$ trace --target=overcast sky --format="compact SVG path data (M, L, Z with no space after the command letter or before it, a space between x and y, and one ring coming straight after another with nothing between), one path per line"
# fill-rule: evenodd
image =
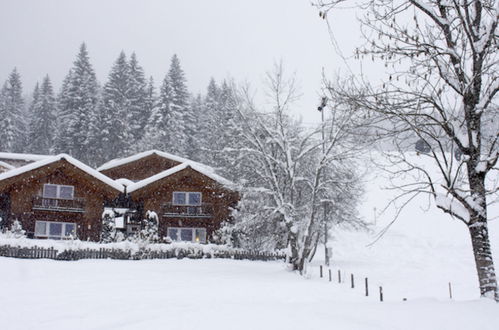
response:
M253 87L260 87L264 72L272 67L274 62L282 58L288 71L296 72L303 96L297 107L305 122L315 121L319 118L316 109L322 68L330 72L345 70L345 65L332 46L326 23L319 18L318 12L308 0L195 0L183 1L161 0L0 0L0 79L4 82L13 67L17 67L22 76L26 93L31 92L35 82L48 73L57 89L71 66L81 43L85 40L100 83L104 84L111 66L121 50L129 54L134 50L147 75L153 75L157 87L168 69L170 58L174 53L178 54L187 77L190 90L195 93L204 91L211 76L220 79L231 77L238 81L249 81ZM352 12L343 12L330 18L336 39L345 52L349 53L358 39L358 28Z

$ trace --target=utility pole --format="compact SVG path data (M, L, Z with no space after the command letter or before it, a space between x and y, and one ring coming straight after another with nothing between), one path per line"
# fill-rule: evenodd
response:
M328 266L330 265L330 258L328 246L328 236L327 215L327 211L328 203L324 201L324 208L323 206L324 214L323 218L324 224L324 235L325 257L325 265ZM321 124L322 146L322 152L324 157L326 152L325 139L324 125L325 121L324 114L324 110L327 104L327 97L323 96L321 100L321 104L319 105L318 109L321 113Z

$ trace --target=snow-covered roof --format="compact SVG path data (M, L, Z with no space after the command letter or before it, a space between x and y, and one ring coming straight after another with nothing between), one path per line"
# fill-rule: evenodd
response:
M0 152L0 159L22 160L25 161L38 161L52 156L48 155L30 154L18 153Z
M110 178L102 174L96 170L70 156L66 154L60 154L55 156L48 156L41 160L16 168L10 170L1 174L0 175L0 181L6 179L13 177L50 164L54 163L61 160L65 160L81 170L97 179L102 182L121 192L124 192L123 186Z
M191 162L185 162L181 164L145 179L137 182L127 187L127 192L130 193L134 191L138 190L150 184L179 172L187 168L191 168L196 171L206 176L220 184L225 187L230 189L230 187L235 185L231 181L224 178L216 174L211 170L203 166L199 166L199 164Z
M15 167L5 162L1 161L0 162L0 166L6 168L8 170L14 169Z
M149 156L154 154L164 158L172 160L177 162L182 163L188 162L197 164L200 166L209 167L203 164L197 163L188 159L178 156L165 152L157 150L151 150L143 152L127 157L114 159L100 166L97 170L101 171L117 167Z

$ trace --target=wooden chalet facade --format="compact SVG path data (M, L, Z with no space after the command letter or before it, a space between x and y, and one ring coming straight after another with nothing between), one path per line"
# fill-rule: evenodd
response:
M98 241L100 239L101 219L105 204L117 198L123 191L123 187L117 183L66 154L50 157L0 174L0 216L9 223L15 220L19 221L29 237L40 238L63 239L74 237L84 240Z
M159 151L152 150L129 157L108 162L95 170L67 155L47 156L39 156L41 160L23 161L21 156L9 155L14 158L15 165L5 162L5 172L0 166L0 216L3 220L3 224L8 226L15 220L19 220L28 237L37 238L66 239L74 236L82 240L99 241L101 232L103 211L113 210L116 214L115 221L116 227L126 235L131 235L140 229L147 212L152 211L158 215L158 223L159 237L163 240L200 242L204 243L211 240L213 234L224 221L230 221L232 209L236 207L239 200L239 194L233 190L231 182L217 175L207 166L173 155Z
M187 241L204 243L210 240L214 231L220 228L221 223L231 219L231 210L236 207L239 197L238 193L230 189L231 183L227 180L217 175L207 166L163 152L152 150L126 158L110 161L97 169L103 173L118 181L126 179L125 189L129 204L133 205L134 217L125 217L124 226L127 233L135 231L129 227L137 228L138 224L132 219L144 219L146 211L154 211L158 216L159 238L168 238L174 241Z

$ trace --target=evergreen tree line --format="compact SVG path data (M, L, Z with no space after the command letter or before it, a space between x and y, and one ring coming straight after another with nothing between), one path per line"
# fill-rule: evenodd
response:
M6 152L28 152L42 154L67 153L95 167L112 158L121 157L149 149L161 150L220 167L224 165L222 150L237 142L237 126L234 121L238 98L234 87L226 81L218 84L213 78L209 83L206 95L194 95L188 91L186 78L178 57L174 55L171 60L169 69L157 91L152 77L148 79L135 54L128 56L122 51L111 68L106 82L102 87L98 81L84 42L71 68L66 76L58 93L54 91L52 83L48 75L43 80L41 84L37 83L32 94L32 99L28 104L24 98L20 74L14 69L4 84L0 92L0 150Z

